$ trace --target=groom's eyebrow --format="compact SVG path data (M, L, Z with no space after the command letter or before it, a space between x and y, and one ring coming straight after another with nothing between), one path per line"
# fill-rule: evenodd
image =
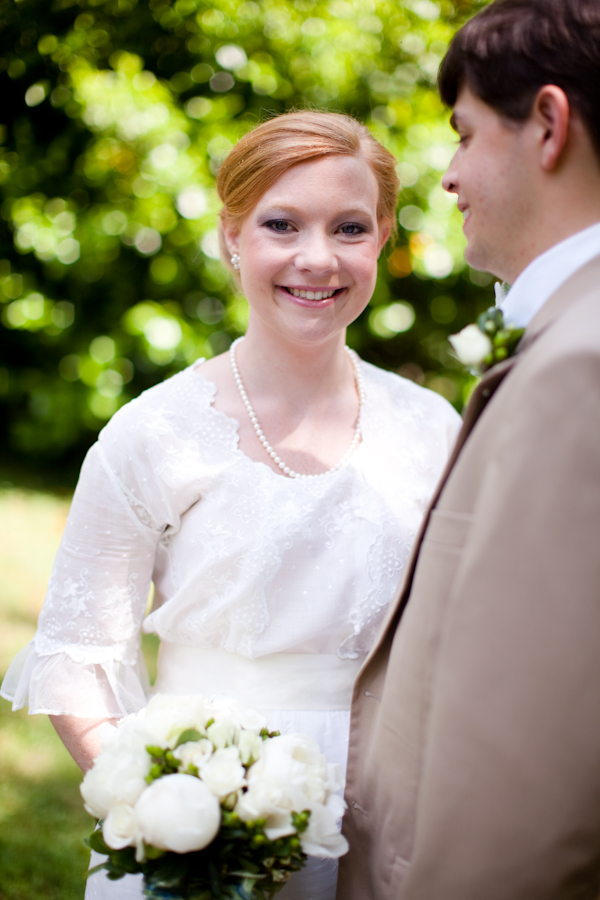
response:
M450 117L450 125L452 129L458 132L459 121L461 116L453 111Z

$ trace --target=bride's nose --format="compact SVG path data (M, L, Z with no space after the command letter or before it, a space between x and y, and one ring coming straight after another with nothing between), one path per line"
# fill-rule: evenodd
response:
M339 267L339 263L335 247L326 235L316 231L307 235L298 248L295 258L295 265L301 271L307 271L317 273L329 273L337 271Z

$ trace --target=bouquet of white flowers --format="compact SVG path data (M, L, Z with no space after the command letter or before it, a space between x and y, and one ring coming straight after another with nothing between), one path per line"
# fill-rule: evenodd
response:
M122 720L80 785L86 811L103 821L86 843L109 858L90 872L106 869L110 879L118 879L129 873L143 873L145 897L178 900L260 900L273 897L310 856L336 858L347 852L347 843L337 827L345 805L336 792L341 786L341 767L328 765L316 742L301 734L283 735L268 731L266 721L258 712L226 699L220 701L157 694L143 711Z

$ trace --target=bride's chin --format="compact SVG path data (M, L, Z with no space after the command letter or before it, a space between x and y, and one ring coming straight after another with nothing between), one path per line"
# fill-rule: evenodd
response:
M304 323L299 327L290 326L280 331L282 340L287 341L297 346L303 346L308 349L317 347L327 343L336 338L340 333L345 331L345 325L336 324L335 327L332 322L329 327L325 327L323 322L317 322L313 323Z

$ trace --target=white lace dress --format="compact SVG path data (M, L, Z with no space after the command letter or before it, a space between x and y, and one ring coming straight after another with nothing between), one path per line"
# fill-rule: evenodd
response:
M272 728L313 734L330 760L345 763L352 681L371 644L394 592L423 514L456 436L461 419L443 398L404 379L360 361L366 393L362 441L346 467L316 479L290 479L251 459L238 449L237 421L214 409L215 386L204 378L199 362L143 394L115 414L86 457L34 640L14 659L0 691L17 709L28 703L31 712L94 717L121 717L144 706L149 685L140 651L140 630L157 634L161 640L156 691L232 695L265 710ZM329 861L314 861L277 896L299 900L334 900L336 867ZM142 898L139 877L111 883L101 873L90 878L85 898ZM155 587L153 611L144 618L151 581Z

